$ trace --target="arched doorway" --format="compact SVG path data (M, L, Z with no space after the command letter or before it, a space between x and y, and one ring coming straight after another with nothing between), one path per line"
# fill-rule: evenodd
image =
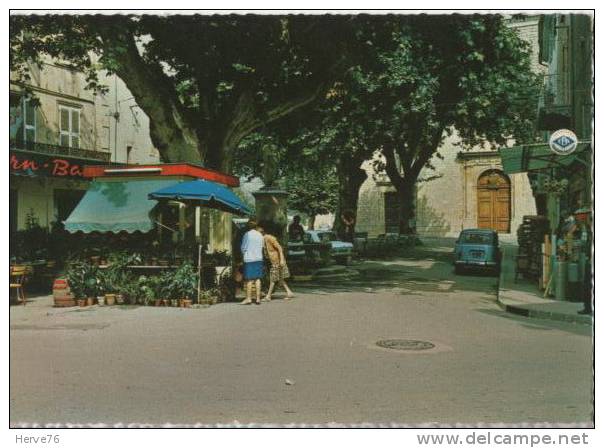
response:
M510 182L508 177L502 172L498 170L488 170L481 174L478 180L477 189L477 204L478 208L477 221L478 228L486 228L495 230L501 233L510 233Z

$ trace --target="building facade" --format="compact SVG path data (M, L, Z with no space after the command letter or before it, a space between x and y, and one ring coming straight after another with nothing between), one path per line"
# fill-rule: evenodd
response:
M592 208L593 204L592 194L593 124L594 105L593 96L593 21L591 16L574 14L541 15L539 33L539 60L547 69L539 104L538 127L543 133L543 141L548 141L551 134L559 129L568 129L573 131L580 142L584 142L588 151L582 151L569 166L564 168L553 164L549 170L528 170L531 177L542 213L546 214L553 232L562 218L580 208ZM546 187L551 181L549 180L567 179L567 185L563 192L554 194Z
M497 148L489 145L463 150L459 147L459 140L455 133L446 139L439 149L442 159L434 157L431 162L435 169L422 169L416 189L416 207L415 229L420 236L455 237L464 228L495 228L500 234L500 240L515 242L515 232L524 215L532 215L536 213L535 203L528 175L524 173L508 175L504 172ZM394 188L386 175L373 173L371 164L367 164L368 178L360 189L356 231L367 232L371 237L386 233L398 233L398 203ZM535 72L543 72L546 68L539 62L539 16L524 15L508 18L508 26L515 30L519 36L531 45L531 66Z
M10 197L9 212L11 233L35 224L48 229L55 222L60 222L68 216L84 194L89 182L82 177L83 165L112 162L153 163L159 162L159 154L153 147L149 137L149 120L137 106L124 83L118 77L102 75L101 80L110 88L106 94L98 94L86 89L85 75L67 65L47 60L40 68L35 65L31 67L31 79L28 86L35 98L29 98L24 93L24 86L11 79L10 88Z

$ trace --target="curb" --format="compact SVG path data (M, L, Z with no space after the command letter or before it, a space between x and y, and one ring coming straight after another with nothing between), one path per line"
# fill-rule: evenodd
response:
M593 315L576 315L536 310L519 305L514 305L506 304L504 300L501 297L501 286L504 269L500 269L497 285L497 292L496 301L499 307L509 313L526 317L572 323L586 325L593 325ZM502 265L505 255L505 250L502 259Z
M534 310L520 306L504 304L498 297L497 301L499 306L507 312L513 314L531 318L543 319L571 323L586 325L592 325L594 319L589 315L574 315L559 313Z

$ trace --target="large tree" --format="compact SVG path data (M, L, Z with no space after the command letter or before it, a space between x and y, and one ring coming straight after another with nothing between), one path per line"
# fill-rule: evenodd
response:
M325 92L346 66L348 55L355 55L354 17L315 15L310 16L198 15L183 16L173 15L71 15L12 15L10 19L10 65L19 82L27 85L30 67L48 57L65 61L86 73L90 88L101 89L97 74L100 69L117 74L132 92L138 104L150 118L150 130L153 143L159 150L164 161L196 161L217 169L229 169L232 151L244 137L259 128L323 97Z
M234 171L241 175L261 177L264 170L264 159L262 154L268 151L272 154L276 154L279 161L279 171L276 175L284 179L284 185L293 196L292 207L311 215L330 212L335 214L334 229L339 232L342 226L341 215L348 210L356 215L359 189L367 177L367 172L360 166L370 158L375 150L366 139L364 116L356 117L354 111L344 109L344 99L351 93L343 90L343 83L339 82L334 84L323 99L312 106L300 110L258 132L252 134L242 141L235 152Z
M529 139L533 129L538 91L539 78L531 72L528 46L508 27L501 16L421 16L388 17L373 42L373 54L347 73L342 109L355 121L363 123L365 141L371 141L373 148L381 150L385 163L375 163L379 169L384 169L398 193L400 204L400 233L410 232L410 221L414 216L415 185L422 169L430 164L444 138L453 134L459 138L460 145L467 148L482 144L507 145L513 139L520 141Z

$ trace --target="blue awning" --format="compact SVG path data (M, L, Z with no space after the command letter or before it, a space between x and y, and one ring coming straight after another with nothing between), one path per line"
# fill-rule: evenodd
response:
M108 181L93 180L84 196L71 214L64 222L66 230L72 233L79 231L86 233L95 232L116 232L124 231L130 233L137 231L148 232L154 227L154 222L149 213L158 202L148 199L149 193L163 187L177 184L179 180L169 179L141 180L133 180L121 181L116 179Z
M203 180L195 180L166 187L148 194L149 199L168 199L184 201L198 201L203 202L209 207L214 208L238 215L247 215L252 214L250 210L233 191L224 186L214 182Z

